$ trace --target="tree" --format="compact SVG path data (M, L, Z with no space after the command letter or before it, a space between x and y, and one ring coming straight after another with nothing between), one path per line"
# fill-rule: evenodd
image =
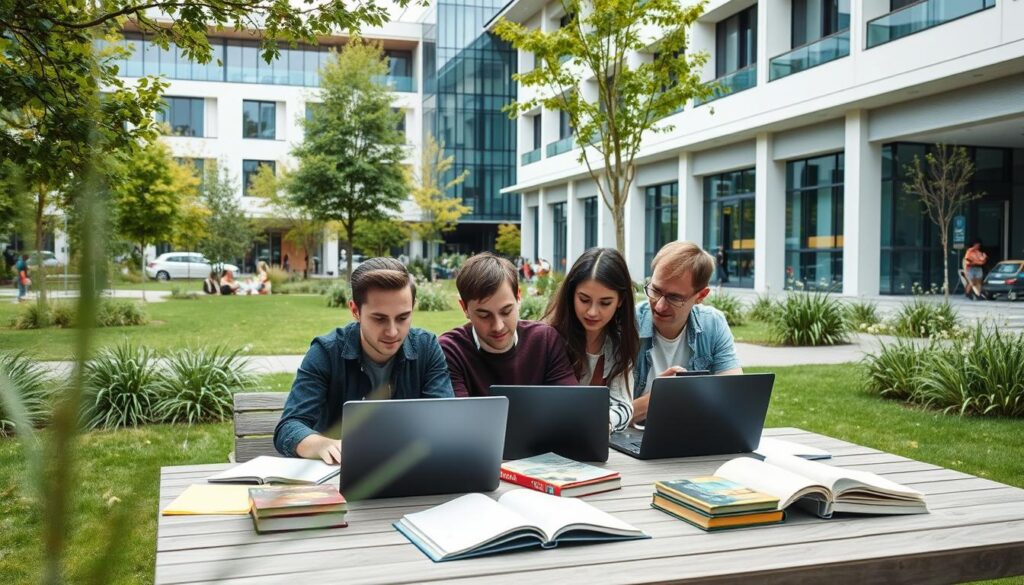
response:
M465 180L470 173L468 169L446 181L446 177L450 176L454 161L454 156L444 157L444 142L438 143L432 135L428 134L423 149L417 184L412 191L412 196L421 213L421 219L413 224L413 228L428 245L428 266L433 266L435 244L443 241L443 234L452 231L461 217L473 210L459 199L449 195L450 191ZM435 279L434 272L430 269L431 281Z
M123 179L112 188L116 231L126 239L138 244L141 251L141 271L145 270L145 249L148 244L171 238L181 218L181 201L194 200L199 181L189 169L174 161L168 147L161 141L156 141L145 146L122 173Z
M405 138L397 129L400 114L391 110L391 93L374 79L387 73L387 65L380 47L354 39L324 67L321 74L322 104L305 123L305 139L293 152L300 164L288 183L288 189L296 203L315 217L340 222L347 251L347 273L351 275L353 247L356 225L361 220L384 219L389 211L397 211L408 190L405 171L402 164L405 153Z
M360 220L357 224L354 236L353 248L358 248L364 252L376 256L389 256L392 248L404 246L409 240L409 227L404 223L396 219L388 217L383 219L365 220Z
M500 224L498 227L498 235L495 244L495 250L498 254L509 257L519 256L521 251L521 235L519 227L514 224Z
M709 58L706 52L687 53L690 29L704 10L706 0L684 7L676 0L561 0L569 23L555 31L530 30L518 23L501 19L494 32L521 52L534 54L536 68L512 76L524 88L534 88L522 93L533 97L505 106L511 117L523 116L541 106L548 110L567 113L575 142L584 145L577 160L585 164L615 222L617 248L623 253L625 207L636 173L635 158L646 134L669 132L675 128L659 121L679 110L690 98L709 98L713 88L700 82L700 71ZM649 30L663 31L651 56Z
M926 169L916 155L912 164L904 168L909 179L903 186L908 193L917 195L924 208L924 212L939 229L940 240L943 251L944 275L942 284L944 296L948 301L949 293L949 231L952 220L968 202L982 197L984 193L970 193L967 189L974 172L974 167L964 147L948 147L943 144L936 144L933 151L925 155Z
M313 214L307 209L298 204L287 188L292 174L284 167L279 168L277 176L269 165L261 166L251 182L249 191L252 196L264 198L272 212L273 217L284 222L286 229L284 238L303 249L306 255L303 273L304 279L309 277L309 256L312 251L316 250L329 223Z
M199 251L214 265L230 262L244 255L250 248L255 235L255 230L250 220L241 208L236 195L236 185L226 168L218 169L220 165L208 170L200 194L200 200L208 211L205 228L206 235L199 243Z

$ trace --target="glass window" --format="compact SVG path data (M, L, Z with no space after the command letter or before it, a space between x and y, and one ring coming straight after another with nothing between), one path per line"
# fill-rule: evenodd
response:
M204 112L204 98L176 97L167 96L164 98L165 108L157 112L157 121L168 124L172 135L179 136L200 137L204 136L203 118Z
M792 47L798 47L849 28L850 16L850 0L793 0L792 9Z
M756 170L751 168L705 177L704 184L705 213L704 220L704 248L713 255L721 248L725 259L725 266L717 269L716 281L725 286L752 288L754 272L755 188Z
M646 202L645 251L645 276L650 276L650 263L662 246L677 239L678 233L677 217L678 213L678 183L674 182L657 185L649 186L644 189Z
M243 196L250 196L249 191L253 177L257 174L260 168L264 166L269 166L276 175L276 162L264 160L243 160Z
M822 290L839 290L842 286L843 224L842 210L844 193L843 178L844 154L838 153L787 163L787 178L785 256L785 275L787 288Z
M572 135L572 132L570 120L570 115L565 110L559 110L559 138L562 139L566 138Z
M598 198L595 196L584 199L584 248L587 249L597 246L598 210Z
M243 138L276 139L276 102L243 100Z
M531 118L532 123L533 141L533 149L536 150L541 148L542 142L542 117L540 113Z
M756 63L757 41L757 4L748 8L716 24L716 77L722 77L752 64Z
M404 136L406 135L406 116L404 111L400 108L392 108L392 112L395 113L397 120L396 126L396 130Z
M551 205L553 234L553 255L551 265L553 271L564 273L567 271L566 263L567 227L565 201Z

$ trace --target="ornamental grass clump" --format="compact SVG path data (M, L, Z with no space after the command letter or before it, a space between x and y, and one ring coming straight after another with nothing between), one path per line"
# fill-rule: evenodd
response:
M334 284L324 292L327 299L327 306L330 308L347 308L350 295L350 290L346 285L340 284Z
M449 296L441 286L437 284L424 284L417 287L416 296L416 309L423 311L446 311L452 309L452 304Z
M881 320L878 314L877 305L874 303L865 301L863 302L852 302L846 306L846 317L851 329L858 331L864 331L873 326L879 324Z
M745 320L745 315L743 305L739 298L724 292L717 292L709 295L704 299L703 303L721 311L725 316L729 326L738 326L744 324Z
M522 297L519 313L519 318L523 320L540 320L545 313L549 303L549 297L540 295L527 295Z
M20 402L24 420L33 427L42 425L49 417L52 394L51 383L38 361L20 353L0 353L0 393L11 392ZM17 422L13 413L8 410L6 401L0 395L0 437L11 436L17 432Z
M890 328L893 334L906 337L917 337L947 339L964 336L967 332L960 326L958 315L948 302L932 302L919 298L915 298L911 301L903 304L892 320Z
M843 305L840 301L828 293L820 292L809 292L805 293L791 292L780 303L776 317L770 322L772 339L778 344L792 346L818 346L848 343L848 326Z
M153 419L160 422L193 424L228 420L232 417L233 393L247 390L255 385L255 378L248 370L247 360L240 357L240 350L228 350L222 347L185 349L171 353L166 358L160 380L157 384L158 400L155 404Z
M770 323L777 317L779 310L779 303L771 298L768 294L763 295L758 295L748 311L747 316L750 320L766 323Z
M83 397L82 424L88 430L139 426L152 421L153 407L158 399L156 367L156 356L152 350L124 341L118 345L101 350L96 358L85 364L85 387Z

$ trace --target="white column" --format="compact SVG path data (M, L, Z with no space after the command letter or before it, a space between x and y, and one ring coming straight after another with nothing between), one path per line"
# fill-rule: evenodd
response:
M869 114L864 109L847 112L845 130L845 162L843 217L843 295L879 295L880 283L881 205L881 144L868 142Z
M646 217L645 216L645 201L642 188L638 187L635 182L630 188L626 204L624 218L624 231L625 245L624 256L631 274L636 279L641 279L646 271L644 254Z
M324 255L321 259L320 265L323 274L337 277L339 274L339 243L337 235L333 230L325 230L323 238L324 242L323 251Z
M785 163L773 160L773 135L765 133L757 134L756 145L756 167L754 281L755 290L762 292L776 292L784 289L785 277L784 245L785 229Z
M611 211L606 204L599 190L596 194L598 203L597 230L597 246L604 247L615 248L616 244L615 235L615 227Z
M679 181L678 215L678 240L694 242L703 246L704 201L703 196L703 186L701 178L692 175L694 152L684 152L679 155L678 177Z
M538 195L538 241L539 257L544 259L553 264L553 232L552 215L549 203L548 204L546 189L541 188Z
M408 255L410 259L417 259L423 257L422 250L422 238L414 229L410 234L410 239L408 245Z
M584 206L581 199L577 199L574 180L567 183L567 193L566 208L567 220L566 273L570 269L584 249L584 237L585 233L584 216Z

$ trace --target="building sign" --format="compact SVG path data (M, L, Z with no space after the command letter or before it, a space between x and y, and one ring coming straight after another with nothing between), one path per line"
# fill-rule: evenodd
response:
M953 219L953 226L952 245L954 249L961 250L965 248L966 234L966 218L962 215L956 215Z

